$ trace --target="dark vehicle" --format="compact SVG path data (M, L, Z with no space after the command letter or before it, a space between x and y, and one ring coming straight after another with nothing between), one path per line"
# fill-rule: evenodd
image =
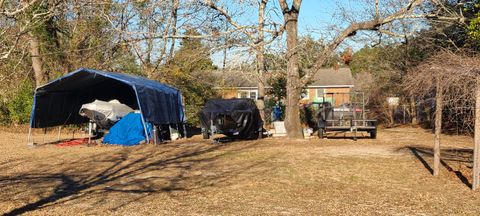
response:
M357 131L364 131L368 132L371 138L375 139L377 134L377 120L371 119L367 119L365 110L364 95L362 92L355 92L351 93L325 93L319 97L319 101L311 103L318 109L317 117L318 137L323 138L328 131L341 131L345 132L349 131L354 133L354 140L357 140Z
M209 100L198 114L199 116L202 129L203 138L207 139L216 134L223 134L227 136L232 136L245 139L259 138L262 134L263 128L263 123L261 119L259 111L253 99L238 99L215 99Z

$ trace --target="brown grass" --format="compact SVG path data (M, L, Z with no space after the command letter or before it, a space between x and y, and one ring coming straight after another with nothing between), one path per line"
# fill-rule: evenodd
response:
M430 174L432 134L419 128L393 128L380 131L377 140L361 139L356 142L346 139L287 141L283 138L270 138L259 141L232 142L221 144L211 144L196 137L189 139L156 146L144 145L133 147L96 146L92 147L71 147L59 148L51 144L29 149L24 142L24 133L3 132L0 141L1 148L0 167L0 213L9 214L27 213L37 215L143 215L147 214L166 215L265 215L360 215L366 214L411 215L424 215L456 214L477 215L480 210L480 194L469 189L471 170L471 151L472 141L469 137L447 136L442 139L444 164L439 177L434 177Z

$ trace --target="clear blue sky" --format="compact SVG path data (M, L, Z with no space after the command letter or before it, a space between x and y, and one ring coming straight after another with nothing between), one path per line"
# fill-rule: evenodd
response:
M352 16L360 17L366 14L366 7L371 7L363 0L304 0L302 3L298 25L300 35L311 35L317 38L330 39L341 29L347 27L348 23L341 15L342 11L344 10L352 13ZM351 41L346 41L346 46L351 46L355 49L361 48L365 44L351 43ZM336 28L336 30L332 30L332 28Z
M302 34L308 33L308 29L313 29L311 28L318 29L323 28L334 23L335 23L334 14L337 8L337 4L336 1L322 0L304 0L301 7L300 12L299 23L299 33Z

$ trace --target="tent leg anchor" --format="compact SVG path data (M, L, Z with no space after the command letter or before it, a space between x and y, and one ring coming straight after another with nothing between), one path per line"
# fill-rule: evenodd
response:
M186 125L185 123L182 124L183 126L184 138L187 139L188 138L187 134Z
M92 128L92 121L89 121L88 128L88 144L91 144Z
M154 142L153 140L154 145L157 145L158 135L158 133L157 126L153 125L153 136Z
M29 129L27 140L27 146L30 147L35 147L35 145L33 139L32 133L32 129L30 126Z

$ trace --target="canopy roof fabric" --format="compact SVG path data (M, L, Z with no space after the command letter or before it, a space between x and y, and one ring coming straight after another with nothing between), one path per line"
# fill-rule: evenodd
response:
M107 101L116 99L134 109L140 110L144 121L156 124L175 124L184 122L184 113L181 94L179 90L164 84L159 83L155 81L140 77L126 74L100 71L91 69L81 68L36 89L30 122L31 128L41 128L69 124L75 124L88 122L87 118L83 117L78 114L80 108L83 104L93 102L95 99Z

